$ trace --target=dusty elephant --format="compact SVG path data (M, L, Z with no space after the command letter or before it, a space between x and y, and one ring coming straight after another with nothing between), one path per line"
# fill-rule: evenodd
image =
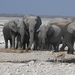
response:
M19 20L12 20L4 24L3 31L4 38L5 42L5 48L8 48L8 40L10 40L10 48L13 47L11 48L15 48L15 37L16 37L18 33L17 34L17 30L16 27L17 29L17 24Z
M29 33L28 29L27 29L24 21L22 19L20 22L19 20L17 27L18 31L16 32L18 32L17 43L18 41L17 46L16 48L21 49L25 49L25 47L26 43L28 48L29 42Z
M53 46L56 52L57 50L58 52L59 43L60 45L61 35L62 33L60 28L58 26L54 25L50 26L51 25L41 25L39 29L37 30L38 34L39 44L40 44L42 49L44 49L44 48L47 43L48 47L49 50L50 43L52 46L53 44ZM45 45L45 43L46 43L46 44Z
M32 45L34 42L34 48L32 49L37 49L37 32L36 32L38 28L39 28L42 23L41 18L38 16L27 16L23 18L24 23L25 21L26 26L28 29L30 37L30 41L28 49L29 48L30 50Z
M62 35L64 39L64 41L68 47L68 52L66 53L71 54L75 53L74 52L74 47L73 49L74 41L74 33L75 27L74 29L75 23L75 22L74 22L65 21L65 22L58 23L60 22L58 22L52 23L60 27L62 31L63 34ZM51 22L50 25L52 25Z

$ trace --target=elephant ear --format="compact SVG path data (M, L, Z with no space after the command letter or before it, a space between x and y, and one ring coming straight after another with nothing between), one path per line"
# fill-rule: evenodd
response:
M13 21L15 25L18 25L19 20L15 20Z
M29 20L29 16L27 15L25 15L22 20L23 20L26 25L28 20Z
M17 32L17 30L18 20L13 20L8 22L9 26L9 27L12 31Z
M52 26L51 25L48 29L47 34L47 36L51 36L49 35L53 34L54 30Z
M24 29L27 30L28 28L25 22L26 21L23 21Z
M37 20L40 26L42 23L41 19L38 15L37 18L39 20Z
M26 30L25 29L25 33L28 37L29 36L29 32Z
M74 30L75 32L75 22L72 23L67 26L67 31L72 34L73 32Z
M75 37L75 30L73 30L73 34Z

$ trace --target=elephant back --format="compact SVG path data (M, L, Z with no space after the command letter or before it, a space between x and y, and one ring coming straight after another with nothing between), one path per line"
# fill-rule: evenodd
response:
M48 25L55 25L61 27L59 28L64 28L70 24L72 23L69 21L66 21L62 22L51 22L53 23L49 22Z
M61 28L59 26L53 25L52 26L54 30L54 35L57 36L61 33Z
M72 34L73 32L74 30L75 32L75 22L73 22L67 26L67 31Z

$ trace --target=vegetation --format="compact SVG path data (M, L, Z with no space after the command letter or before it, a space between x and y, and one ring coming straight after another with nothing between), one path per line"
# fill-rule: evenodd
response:
M27 14L16 14L18 13L13 14L1 13L0 12L0 17L23 17L25 15ZM60 17L65 18L70 18L74 16L62 16L56 15L58 16L52 15L38 15L42 18L55 18L59 17L62 18ZM30 16L35 16L37 15L30 14Z

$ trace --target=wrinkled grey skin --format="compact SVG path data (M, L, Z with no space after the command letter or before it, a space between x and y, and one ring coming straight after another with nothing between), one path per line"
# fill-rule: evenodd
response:
M30 36L30 40L29 47L27 48L31 49L32 44L34 43L34 49L37 49L37 31L36 33L37 30L40 26L42 22L40 17L38 16L25 16L23 19L23 20L25 23L27 28L28 28Z
M10 40L10 48L14 49L15 47L15 37L16 37L18 33L17 32L17 24L19 20L12 20L4 24L3 31L4 38L5 42L5 48L8 48L8 40Z
M74 46L73 48L75 37L75 22L73 22L67 26L66 33L64 33L65 35L64 34L64 39L66 43L69 48L68 53L73 54L74 50Z
M74 52L74 47L73 49L75 34L74 36L75 32L75 22L71 22L65 25L61 24L57 25L59 24L55 24L60 27L62 31L62 33L63 39L66 44L68 47L68 52L66 53L70 54L73 54Z
M46 33L48 31L48 27L44 25L41 25L37 31L38 35L39 48L41 50L45 49L45 40L47 36Z
M65 42L64 43L64 39L65 38L61 37L61 42L59 43L63 45L60 47L60 51L64 51L66 46L67 46Z
M39 29L36 31L39 32L38 35L39 40L39 44L41 44L41 48L44 49L45 45L45 43L49 45L47 46L49 47L50 44L54 46L55 51L58 51L59 44L61 39L61 34L62 34L61 30L58 26L54 25L50 26L51 25L41 25ZM49 49L50 48L48 48L48 49Z
M17 32L19 33L18 38L17 36L17 40L18 44L17 42L17 48L20 49L25 49L25 47L26 43L28 47L29 43L29 33L25 26L25 24L23 20L19 21L17 26L18 30Z

